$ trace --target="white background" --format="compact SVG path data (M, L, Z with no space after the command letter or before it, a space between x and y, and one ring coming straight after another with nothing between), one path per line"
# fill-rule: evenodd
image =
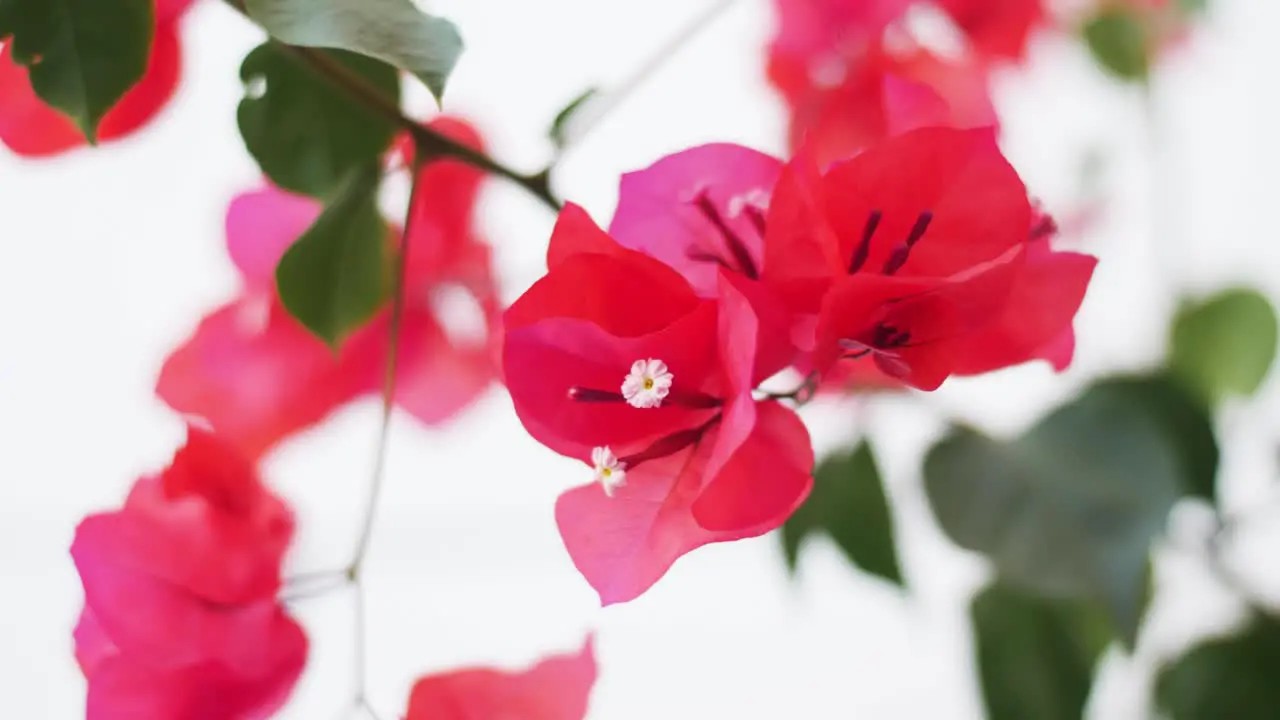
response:
M857 406L823 403L806 410L820 452L865 430L876 438L897 510L910 595L853 572L825 539L808 544L796 583L788 580L775 536L696 551L639 601L603 611L560 547L551 512L558 491L587 480L587 470L544 449L525 436L506 398L496 390L444 432L427 432L398 414L392 434L387 484L368 567L371 695L382 718L398 717L415 676L471 662L517 667L549 652L574 650L589 629L598 631L600 672L590 717L609 720L738 718L977 718L980 706L971 666L964 602L986 572L976 559L950 547L927 516L916 468L948 412L1000 433L1015 432L1099 372L1142 367L1158 360L1174 287L1199 294L1238 281L1280 292L1274 168L1280 165L1280 88L1274 83L1280 6L1266 0L1216 0L1213 22L1162 74L1156 95L1165 147L1153 174L1140 93L1106 81L1078 48L1048 37L1034 45L1031 68L1001 75L998 90L1009 155L1051 211L1066 214L1079 200L1081 157L1102 150L1107 213L1086 244L1104 258L1079 320L1078 362L1062 377L1036 365L946 387L924 401L894 400ZM223 250L222 220L229 199L258 182L235 128L239 61L261 35L221 3L204 2L185 21L187 71L178 99L149 131L127 142L44 162L23 162L0 149L0 634L0 715L17 718L73 718L82 714L84 683L72 659L70 631L82 599L67 551L75 524L86 512L117 505L136 476L162 466L183 437L182 424L151 392L162 360L206 312L234 293L236 278ZM440 2L433 8L460 23L469 47L452 83L446 107L478 119L499 158L533 169L550 155L543 131L559 108L589 84L618 82L705 6L681 0L630 3L577 0ZM555 178L558 190L607 223L620 173L692 144L726 139L781 153L784 111L764 82L762 50L772 19L766 0L742 0L574 150ZM297 506L303 524L291 572L340 566L351 550L372 455L378 411L372 400L351 407L273 455L264 472ZM1141 718L1146 660L1180 643L1191 630L1222 626L1231 608L1192 564L1169 551L1163 567L1176 597L1155 610L1139 663L1112 656L1090 710L1094 718ZM340 593L296 605L314 641L310 665L284 718L337 718L351 693L351 597ZM1225 496L1234 509L1268 499L1280 420L1273 381L1253 406L1233 406L1223 415ZM511 298L537 276L553 217L513 186L493 182L480 210ZM1262 539L1252 575L1280 595Z

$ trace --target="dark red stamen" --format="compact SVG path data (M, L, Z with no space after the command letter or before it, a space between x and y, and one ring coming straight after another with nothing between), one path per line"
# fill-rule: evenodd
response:
M838 341L838 346L845 351L839 358L853 360L860 359L874 353L879 353L902 347L910 343L911 335L910 331L900 330L893 326L881 323L875 326L869 333L870 337L864 340L842 339Z
M760 238L764 238L766 230L766 219L763 211L758 206L748 203L743 206L743 212L757 233Z
M928 210L919 215L908 236L903 243L895 247L882 270L882 275L891 276L897 272L906 262L914 245L922 239L933 219L933 213Z
M871 241L882 218L882 211L874 210L869 215L863 231L862 237L851 258L848 270L849 274L853 274L859 271L867 261L869 254Z
M749 251L741 238L724 220L706 192L700 192L693 202L695 206L723 237L727 248L736 263L736 267L731 268L752 279L758 279L758 271ZM729 267L727 263L717 260L721 264ZM694 257L691 252L690 257Z
M621 402L625 402L625 397L621 393L578 387L571 387L568 391L568 395L569 399L580 402L593 402L598 403Z
M1058 233L1058 226L1052 217L1048 215L1042 215L1039 220L1029 233L1028 240L1030 242L1040 240Z
M722 415L718 413L701 426L671 434L656 441L643 451L627 456L618 459L624 464L627 470L631 470L642 463L672 455L700 441L707 431L722 420Z
M695 391L673 391L664 398L664 404L676 405L693 409L707 409L719 407L723 404L723 400ZM571 387L567 393L570 400L591 403L619 403L626 402L626 398L621 393L582 387Z

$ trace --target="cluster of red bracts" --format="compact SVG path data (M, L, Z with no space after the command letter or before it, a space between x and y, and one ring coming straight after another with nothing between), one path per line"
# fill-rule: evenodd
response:
M78 528L71 552L85 588L85 606L75 632L76 656L88 682L87 719L92 720L257 720L272 716L289 697L307 662L308 638L280 600L283 563L295 529L291 511L260 479L254 466L269 450L358 398L381 392L386 364L389 313L383 312L334 353L286 312L275 290L274 271L280 257L320 214L320 203L270 187L236 197L226 217L227 251L242 280L238 295L202 320L191 335L163 364L156 392L175 411L198 420L170 466L158 476L139 480L121 509L87 517ZM472 215L483 174L455 161L437 161L424 166L417 181L427 202L417 206L406 262L406 303L399 346L396 404L426 425L443 423L474 402L497 379L500 312L488 245L473 232ZM531 720L581 720L597 674L591 639L578 653L548 659L521 673L478 668L426 676L417 682L409 700L406 720L465 720L476 717L519 717ZM438 315L436 301L443 290L464 294L481 312L476 332L453 332ZM460 119L441 117L430 127L480 149L478 132Z
M1042 357L1064 367L1073 352L1072 322L1096 263L1092 257L1050 249L1053 222L1034 209L1022 181L1000 153L992 131L928 128L902 134L822 172L804 151L788 164L743 147L711 144L672 156L623 179L618 211L607 234L576 205L565 208L550 240L547 272L505 314L504 374L517 411L529 433L552 450L593 464L598 484L571 489L557 503L556 517L569 554L605 604L631 600L650 588L680 556L704 544L756 536L777 528L807 497L814 457L806 429L794 411L757 390L763 381L792 366L815 380L848 373L930 391L951 375L981 373Z
M294 519L286 504L264 486L252 464L235 446L206 430L189 425L187 441L160 475L139 479L121 510L87 516L77 529L71 552L85 588L85 605L75 631L76 657L88 681L87 720L266 720L286 703L307 662L309 645L303 629L289 614L278 596L282 586L282 564L294 532ZM473 718L518 717L527 720L581 720L597 675L592 637L578 652L549 658L521 673L476 667L427 676L417 681L409 699L406 720L469 720Z

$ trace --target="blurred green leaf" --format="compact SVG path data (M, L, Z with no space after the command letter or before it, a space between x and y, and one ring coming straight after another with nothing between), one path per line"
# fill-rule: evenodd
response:
M1135 81L1145 81L1149 72L1146 35L1140 20L1126 8L1114 8L1102 11L1086 23L1083 29L1083 36L1092 55L1102 67L1121 79Z
M248 149L274 184L287 190L321 198L334 193L351 170L376 163L394 138L395 126L388 120L351 99L314 74L278 44L269 42L256 48L245 59L240 70L247 92L238 109L238 126ZM399 72L382 62L344 51L325 51L336 61L377 89L390 101L399 104Z
M439 102L463 48L462 40L455 25L447 20L421 12L411 0L244 0L246 11L274 37L289 45L346 50L383 61L417 76L428 88Z
M376 190L379 178L378 165L351 171L343 186L311 227L290 247L277 266L276 279L281 300L288 311L306 327L336 350L349 335L371 319L388 297L387 268L388 230L376 207Z
M70 117L92 144L96 142L97 127L104 116L143 75L147 66L155 28L154 4L152 0L0 0L0 40L9 45L14 61L28 67L31 86L41 100Z
M1280 714L1280 627L1280 618L1258 615L1239 633L1229 637L1213 639L1198 646L1171 664L1161 669L1156 682L1156 699L1158 707L1173 720L1272 720Z
M1186 412L1187 407L1162 391L1173 387L1155 378L1105 380L1048 416L1021 438L1005 443L960 427L931 450L925 460L925 485L929 501L943 529L959 546L988 555L1007 581L1049 597L1097 600L1105 605L1119 638L1131 649L1150 594L1149 545L1163 529L1169 509L1179 497L1204 483L1192 476L1207 469L1207 448L1217 451L1206 421L1162 416L1168 406Z
M1174 374L1211 404L1230 394L1251 395L1256 391L1267 374L1276 354L1277 340L1277 321L1275 312L1267 298L1252 289L1232 289L1201 302L1184 303L1175 318L1171 335L1170 365Z
M581 108L599 93L599 88L593 87L582 92L569 103L556 115L548 132L548 136L556 148L563 148L568 142L567 132L570 121Z
M1161 426L1178 455L1182 491L1184 495L1201 498L1211 504L1216 503L1216 478L1220 455L1210 414L1189 392L1171 378L1158 375L1110 378L1095 383L1095 391L1114 395L1134 405L1135 409L1145 410L1150 418Z
M853 451L829 456L820 463L815 471L814 489L807 500L782 527L781 539L789 568L794 570L801 545L808 535L823 531L832 538L851 562L865 571L901 586L903 582L896 546L893 522L884 485L870 444L863 440Z
M980 681L989 720L1080 720L1091 689L1095 665L1111 639L1106 617L1096 606L1076 601L1055 601L1033 596L1010 586L997 583L985 589L973 599L970 609Z
M1177 6L1185 15L1196 15L1206 13L1209 7L1209 0L1177 0Z

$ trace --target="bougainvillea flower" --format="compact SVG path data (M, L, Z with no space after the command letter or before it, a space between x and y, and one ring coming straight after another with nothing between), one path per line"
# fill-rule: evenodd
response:
M772 197L765 244L764 282L776 287L800 318L816 316L812 346L814 367L824 373L839 361L873 363L879 371L920 389L935 389L950 373L984 371L1030 359L1068 330L1093 270L1092 258L1048 250L1052 222L1034 215L1024 184L1000 153L991 131L935 128L914 131L884 142L822 174L802 155L787 167Z
M306 663L307 639L300 626L288 616L276 598L284 554L293 536L294 522L290 510L262 484L250 462L220 438L192 426L186 443L163 474L138 480L121 510L88 516L78 525L71 552L85 589L85 607L75 633L77 658L89 682L88 719L117 720L140 717L203 718L266 718L283 704Z
M717 143L696 147L665 157L644 169L622 175L618 205L608 233L622 245L655 258L682 274L700 296L711 297L716 293L718 268L725 268L752 279L758 278L762 255L764 220L770 194L784 164L777 158L740 145Z
M773 51L794 55L812 55L818 50L841 50L861 46L880 36L888 25L901 18L914 0L860 0L854 3L847 0L775 0L774 5L777 22L777 31L771 43Z
M319 203L274 188L239 196L232 204L227 219L228 251L242 278L240 296L204 319L191 338L166 360L157 386L158 395L176 411L200 417L255 458L281 440L317 422L356 397L382 391L390 312L382 313L345 343L337 355L286 312L275 291L274 269L282 255L319 215ZM406 270L406 304L399 347L396 403L426 424L442 423L477 399L497 376L500 309L487 244L474 235L470 220L481 176L477 171L453 160L426 164L419 179L421 203L416 206ZM450 330L437 312L442 293L459 293L479 308L484 324L473 333ZM432 126L478 146L476 133L460 120L440 119Z
M517 672L486 668L469 668L419 678L413 687L405 720L496 720L503 718L526 720L581 720L586 716L591 692L597 678L593 639L589 636L579 653L549 657L524 671Z
M143 76L103 118L98 128L98 140L102 142L123 138L142 128L158 115L174 95L181 76L182 53L178 31L179 20L194 0L157 0L155 33L148 65ZM11 45L6 45L0 52L0 141L16 154L29 157L52 156L86 144L86 138L69 118L46 105L35 93L29 80L27 68L13 61Z
M778 527L808 494L813 456L804 427L793 412L773 402L758 403L751 393L758 383L785 367L792 357L786 315L772 311L773 297L759 284L737 273L719 270L715 298L701 298L681 275L646 254L623 247L598 228L582 209L570 204L562 213L551 240L547 273L505 313L504 368L515 407L528 432L553 450L593 465L597 482L565 493L557 503L557 520L571 559L607 604L632 600L659 579L678 557L706 543L752 537Z
M1036 29L1046 23L1048 15L1044 0L934 0L937 4L967 36L971 44L980 54L993 59L1005 59L1019 61L1025 58L1030 37Z
M995 127L998 121L989 94L987 72L981 64L970 58L944 59L906 39L890 45L881 35L849 47L816 44L800 48L782 42L781 36L769 47L768 76L790 106L789 140L793 152L803 145L820 166L846 158L888 137L921 127L940 126L964 128ZM781 3L784 16L807 3L790 1Z
M1096 258L1082 253L1055 251L1049 246L1057 227L1047 215L1039 215L1035 219L1026 247L1026 260L1015 280L999 317L969 338L953 370L957 375L975 375L1037 359L1047 360L1056 371L1066 370L1074 356L1075 342L1072 321L1083 300L1097 262Z

